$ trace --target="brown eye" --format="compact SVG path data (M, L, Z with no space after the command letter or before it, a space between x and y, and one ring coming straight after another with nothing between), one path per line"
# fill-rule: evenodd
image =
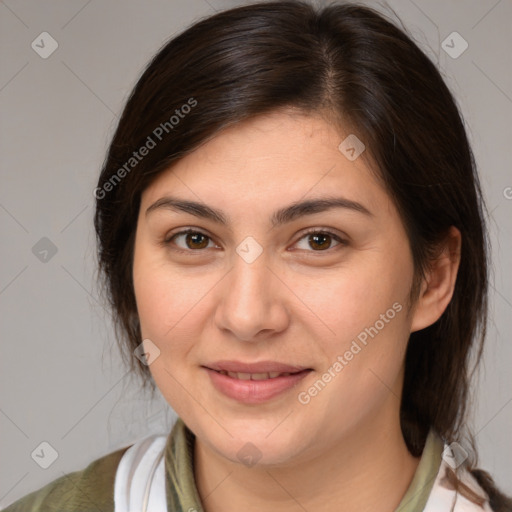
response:
M207 248L209 243L211 240L208 236L198 231L192 230L186 230L175 234L166 241L166 244L170 244L173 243L178 246L179 250L199 250ZM177 241L182 239L184 240L185 246L179 244Z
M188 248L193 249L202 249L208 246L208 237L200 233L189 233L185 235L186 245L187 243Z
M309 242L312 248L318 248L322 250L330 248L331 243L331 239L330 235L322 233L314 234L309 235Z
M326 252L333 247L340 245L346 245L346 242L338 236L333 233L326 231L321 231L317 230L315 231L311 231L305 234L298 242L299 248L311 252ZM302 247L299 246L302 242Z

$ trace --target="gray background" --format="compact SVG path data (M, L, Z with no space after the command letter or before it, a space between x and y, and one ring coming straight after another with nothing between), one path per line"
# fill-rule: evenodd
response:
M144 395L120 363L108 315L103 308L95 278L95 244L92 223L94 189L99 169L123 103L145 64L165 40L198 19L219 10L248 2L220 0L122 0L22 1L8 0L0 2L0 109L1 173L0 210L1 248L0 293L2 351L0 361L0 507L70 471L81 469L94 459L152 433L166 431L173 422L173 413L160 396L155 401ZM463 112L479 166L491 216L494 273L491 291L491 319L484 367L474 393L474 425L483 467L492 473L502 488L512 494L512 407L511 282L512 238L511 111L512 107L511 40L512 0L423 1L395 0L389 3L415 38L441 69ZM446 53L441 43L455 30L470 44L467 50L455 60ZM58 48L47 60L40 57L30 45L45 30L58 42ZM59 454L49 469L42 469L30 456L46 440ZM51 240L58 252L45 254L32 249L43 236Z

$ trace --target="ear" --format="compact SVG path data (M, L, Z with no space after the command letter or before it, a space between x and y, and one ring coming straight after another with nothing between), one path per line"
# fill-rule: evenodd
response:
M451 226L442 244L442 248L440 254L431 264L431 269L421 284L421 288L412 318L411 333L427 327L435 323L442 315L449 303L453 295L460 261L461 243L461 235L459 230L453 226Z

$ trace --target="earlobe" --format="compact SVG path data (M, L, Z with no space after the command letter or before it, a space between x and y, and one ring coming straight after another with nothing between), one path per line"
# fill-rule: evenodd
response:
M419 331L433 324L440 318L450 302L454 292L458 269L460 264L461 246L461 235L459 230L453 226L451 226L442 244L442 248L437 258L432 262L431 267L421 285L421 288L412 319L411 328L411 332Z

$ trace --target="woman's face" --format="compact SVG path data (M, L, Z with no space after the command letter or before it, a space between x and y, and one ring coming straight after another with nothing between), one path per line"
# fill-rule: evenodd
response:
M406 308L413 277L412 256L402 222L388 194L373 177L348 140L338 149L349 133L341 134L320 118L274 113L229 128L163 173L143 192L137 228L133 269L136 301L145 345L150 355L150 370L163 396L206 447L233 461L287 464L318 455L357 431L368 439L376 429L397 428L398 422L404 353L415 318ZM301 203L338 199L335 207L300 207ZM215 370L224 369L235 373L224 375Z

